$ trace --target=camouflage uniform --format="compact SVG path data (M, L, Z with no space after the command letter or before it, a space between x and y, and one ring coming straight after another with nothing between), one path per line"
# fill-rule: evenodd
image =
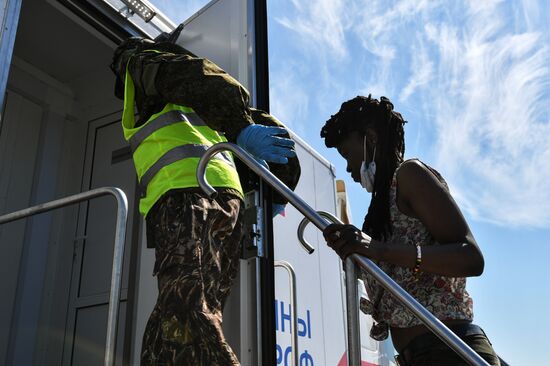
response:
M148 247L155 247L156 259L154 273L158 278L159 296L144 333L142 349L142 365L240 365L225 339L221 328L223 307L238 269L242 230L242 199L239 193L230 189L217 189L220 193L216 201L210 201L198 187L172 190L163 195L146 216ZM146 122L152 115L161 111L167 102L192 108L210 128L223 133L229 142L234 142L242 129L253 123L274 126L283 124L267 113L249 107L249 95L245 88L215 64L206 59L198 57L184 49L169 43L159 43L131 49L121 46L115 52L113 68L117 77L116 96L121 97L126 64L135 86L135 97L139 115L138 126ZM293 190L296 186L300 175L298 158L289 158L289 164L269 164L271 171ZM251 181L251 172L236 160L243 189L248 190L247 183ZM274 203L287 203L282 196L274 195ZM144 52L148 49L154 49L162 53Z
M242 212L240 199L228 193L220 194L216 200L211 201L203 193L190 193L185 190L173 190L162 198L153 208L147 218L148 239L154 243L156 248L156 259L154 273L158 278L159 298L145 329L142 352L142 365L240 365L238 360L225 340L222 330L222 311L238 269L242 229L241 224Z

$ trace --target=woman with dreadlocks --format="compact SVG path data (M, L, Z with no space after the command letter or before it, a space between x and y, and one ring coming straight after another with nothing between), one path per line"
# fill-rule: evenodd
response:
M393 110L393 105L388 98L373 99L370 95L366 97L359 96L343 103L339 112L327 121L320 133L327 147L336 147L341 156L347 161L347 170L355 181L360 183L373 196L361 230L351 225L329 225L323 233L327 242L342 259L355 252L374 261L401 286L492 365L500 365L499 360L483 330L472 323L473 315L472 300L466 290L466 277L482 275L484 265L483 256L460 210L450 194L447 185L438 172L417 159L404 160L404 121L401 115ZM361 302L361 309L372 316L376 323L371 330L371 337L377 340L385 340L390 332L400 365L466 365L464 361L425 327L420 321L368 275L364 271L361 275L366 285L369 300Z

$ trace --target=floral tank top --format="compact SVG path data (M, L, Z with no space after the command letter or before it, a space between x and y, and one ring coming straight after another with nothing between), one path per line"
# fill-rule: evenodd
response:
M452 278L434 274L420 272L420 276L416 279L411 268L406 268L378 261L378 266L428 310L440 320L460 319L472 321L473 317L473 302L466 289L466 278ZM360 307L363 312L372 315L375 323L371 330L370 335L373 339L380 341L387 338L389 327L405 328L423 324L418 319L369 275L366 271L361 271L361 277L365 284L369 299L361 299ZM390 191L390 213L393 233L389 239L384 242L386 245L403 244L414 246L418 243L422 246L440 245L434 239L420 220L407 216L399 211L396 201L396 193L397 189L396 178L398 168L394 174ZM426 165L429 170L434 174L448 190L447 184L438 172Z

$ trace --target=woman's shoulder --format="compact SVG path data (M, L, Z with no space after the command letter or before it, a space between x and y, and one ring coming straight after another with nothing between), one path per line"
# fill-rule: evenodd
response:
M410 158L405 160L396 168L395 173L396 178L415 176L423 173L421 172L426 172L428 166L418 158Z
M415 169L415 167L423 166L427 165L418 158L414 157L413 158L409 158L405 160L399 164L396 170L396 173L402 170L403 169Z
M447 188L447 185L444 179L438 171L430 166L428 164L417 158L411 158L402 162L396 170L395 174L396 180L401 185L405 182L409 182L413 184L421 183L425 179L430 179L433 177Z

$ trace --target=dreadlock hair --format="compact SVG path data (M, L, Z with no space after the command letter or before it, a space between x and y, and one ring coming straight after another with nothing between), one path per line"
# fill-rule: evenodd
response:
M393 111L393 105L388 98L382 96L379 100L369 97L359 96L343 103L338 113L329 119L321 131L321 137L325 139L326 147L337 147L350 133L355 131L365 136L368 128L373 128L377 135L377 153L375 158L377 167L371 202L363 224L362 230L369 235L379 240L387 239L392 234L390 212L390 203L389 194L394 173L397 167L403 160L405 147L403 126L405 122L400 113Z

